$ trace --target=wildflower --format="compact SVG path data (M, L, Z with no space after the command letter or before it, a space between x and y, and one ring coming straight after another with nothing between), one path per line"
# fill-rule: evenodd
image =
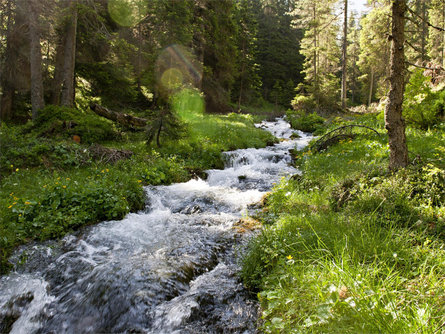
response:
M140 183L143 181L141 180L136 181L139 183Z
M109 172L109 169L106 169L106 172Z
M27 205L31 204L31 203L27 201L26 200L24 204Z
M11 163L10 167L13 168L14 167Z
M9 205L8 208L8 209L12 208L13 205Z
M15 168L17 169L14 171L18 172L19 170L19 168Z
M66 187L66 185L61 186L65 189Z
M101 170L101 173L104 173L104 170Z
M71 178L66 178L67 181L71 180L69 179Z
M288 255L286 258L289 260L292 260L293 259L292 255Z
M47 186L48 185L43 185L43 188L46 188Z

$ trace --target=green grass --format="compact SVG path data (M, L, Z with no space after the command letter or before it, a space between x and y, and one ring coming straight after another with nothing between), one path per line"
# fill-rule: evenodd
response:
M77 144L64 137L63 130L56 141L49 136L41 137L42 129L52 128L52 124L62 124L51 116L49 125L42 121L36 131L29 131L25 134L24 129L36 129L35 125L29 124L22 127L1 125L0 133L2 144L8 142L8 147L2 147L0 188L0 274L9 270L7 259L17 245L34 240L42 240L59 237L84 225L112 219L122 219L128 212L142 209L145 202L142 186L165 184L185 181L196 175L202 176L205 169L224 167L220 152L233 149L264 146L275 141L269 133L255 128L252 119L249 115L203 115L189 110L181 113L181 118L187 125L188 131L186 137L175 141L164 141L161 148L146 145L144 132L127 132L117 129L120 134L116 140L110 141L108 137L102 138L101 146L129 150L133 152L131 158L107 164L94 159L88 152L89 145ZM100 129L106 128L109 122L93 115L88 115ZM88 119L83 123L84 137L91 133L90 139L94 139L94 128L88 129ZM67 110L72 114L75 110Z
M315 153L308 149L298 154L296 162L303 171L302 177L282 181L267 198L266 207L257 215L264 224L263 232L250 242L247 253L242 260L243 267L241 275L246 285L257 293L261 304L263 323L261 330L270 333L439 333L445 320L444 282L445 272L445 173L442 159L445 139L443 128L438 127L428 133L412 129L407 130L410 157L417 157L416 163L405 170L392 174L387 171L388 157L386 138L368 134L363 134L336 144L321 153ZM369 115L352 120L382 129L383 125L379 119Z

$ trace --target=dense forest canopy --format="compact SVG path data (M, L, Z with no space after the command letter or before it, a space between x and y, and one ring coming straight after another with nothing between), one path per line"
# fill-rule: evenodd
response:
M347 1L321 0L185 0L181 1L115 0L0 0L1 119L23 120L37 116L37 110L48 104L85 108L85 100L98 99L106 106L121 109L126 107L144 110L168 105L175 92L188 88L204 99L207 111L221 113L240 109L241 105L260 104L262 100L285 107L334 110L342 106L376 102L387 95L389 70L390 0L370 0L365 14L360 18L356 12L344 16ZM406 21L406 59L410 65L432 70L431 75L438 75L444 64L444 4L440 1L414 1L407 2Z

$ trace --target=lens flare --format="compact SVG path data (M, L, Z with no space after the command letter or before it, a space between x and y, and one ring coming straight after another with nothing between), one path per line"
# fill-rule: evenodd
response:
M178 88L182 85L183 81L183 77L182 73L179 69L175 68L170 68L165 71L162 75L160 80L163 87L164 87L169 90L173 90Z
M111 17L115 22L121 26L127 27L131 27L136 25L146 16L148 11L147 0L108 0L108 11Z
M201 93L195 89L183 89L173 95L172 102L172 109L180 115L189 114L191 113L196 114L203 114L204 110L204 100Z
M192 51L180 45L175 44L169 46L162 51L159 56L156 63L156 74L157 80L161 93L171 96L175 90L188 87L189 88L200 88L202 77L202 64L197 60Z

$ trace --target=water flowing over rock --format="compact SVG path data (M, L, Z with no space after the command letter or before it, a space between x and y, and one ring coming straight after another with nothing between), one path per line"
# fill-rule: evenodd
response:
M281 119L274 122L264 122L259 125L284 141L266 148L238 150L224 153L227 162L225 170L209 170L206 182L200 179L168 186L146 187L147 206L144 211L130 214L122 221L108 221L84 229L61 240L24 246L10 259L16 263L16 270L9 275L0 278L0 332L11 333L227 333L255 333L258 307L254 300L243 287L237 276L236 253L247 237L239 234L233 225L247 212L249 206L256 203L280 178L297 172L290 164L289 148L306 146L311 137L300 132L297 140L290 139L293 132L285 121Z

